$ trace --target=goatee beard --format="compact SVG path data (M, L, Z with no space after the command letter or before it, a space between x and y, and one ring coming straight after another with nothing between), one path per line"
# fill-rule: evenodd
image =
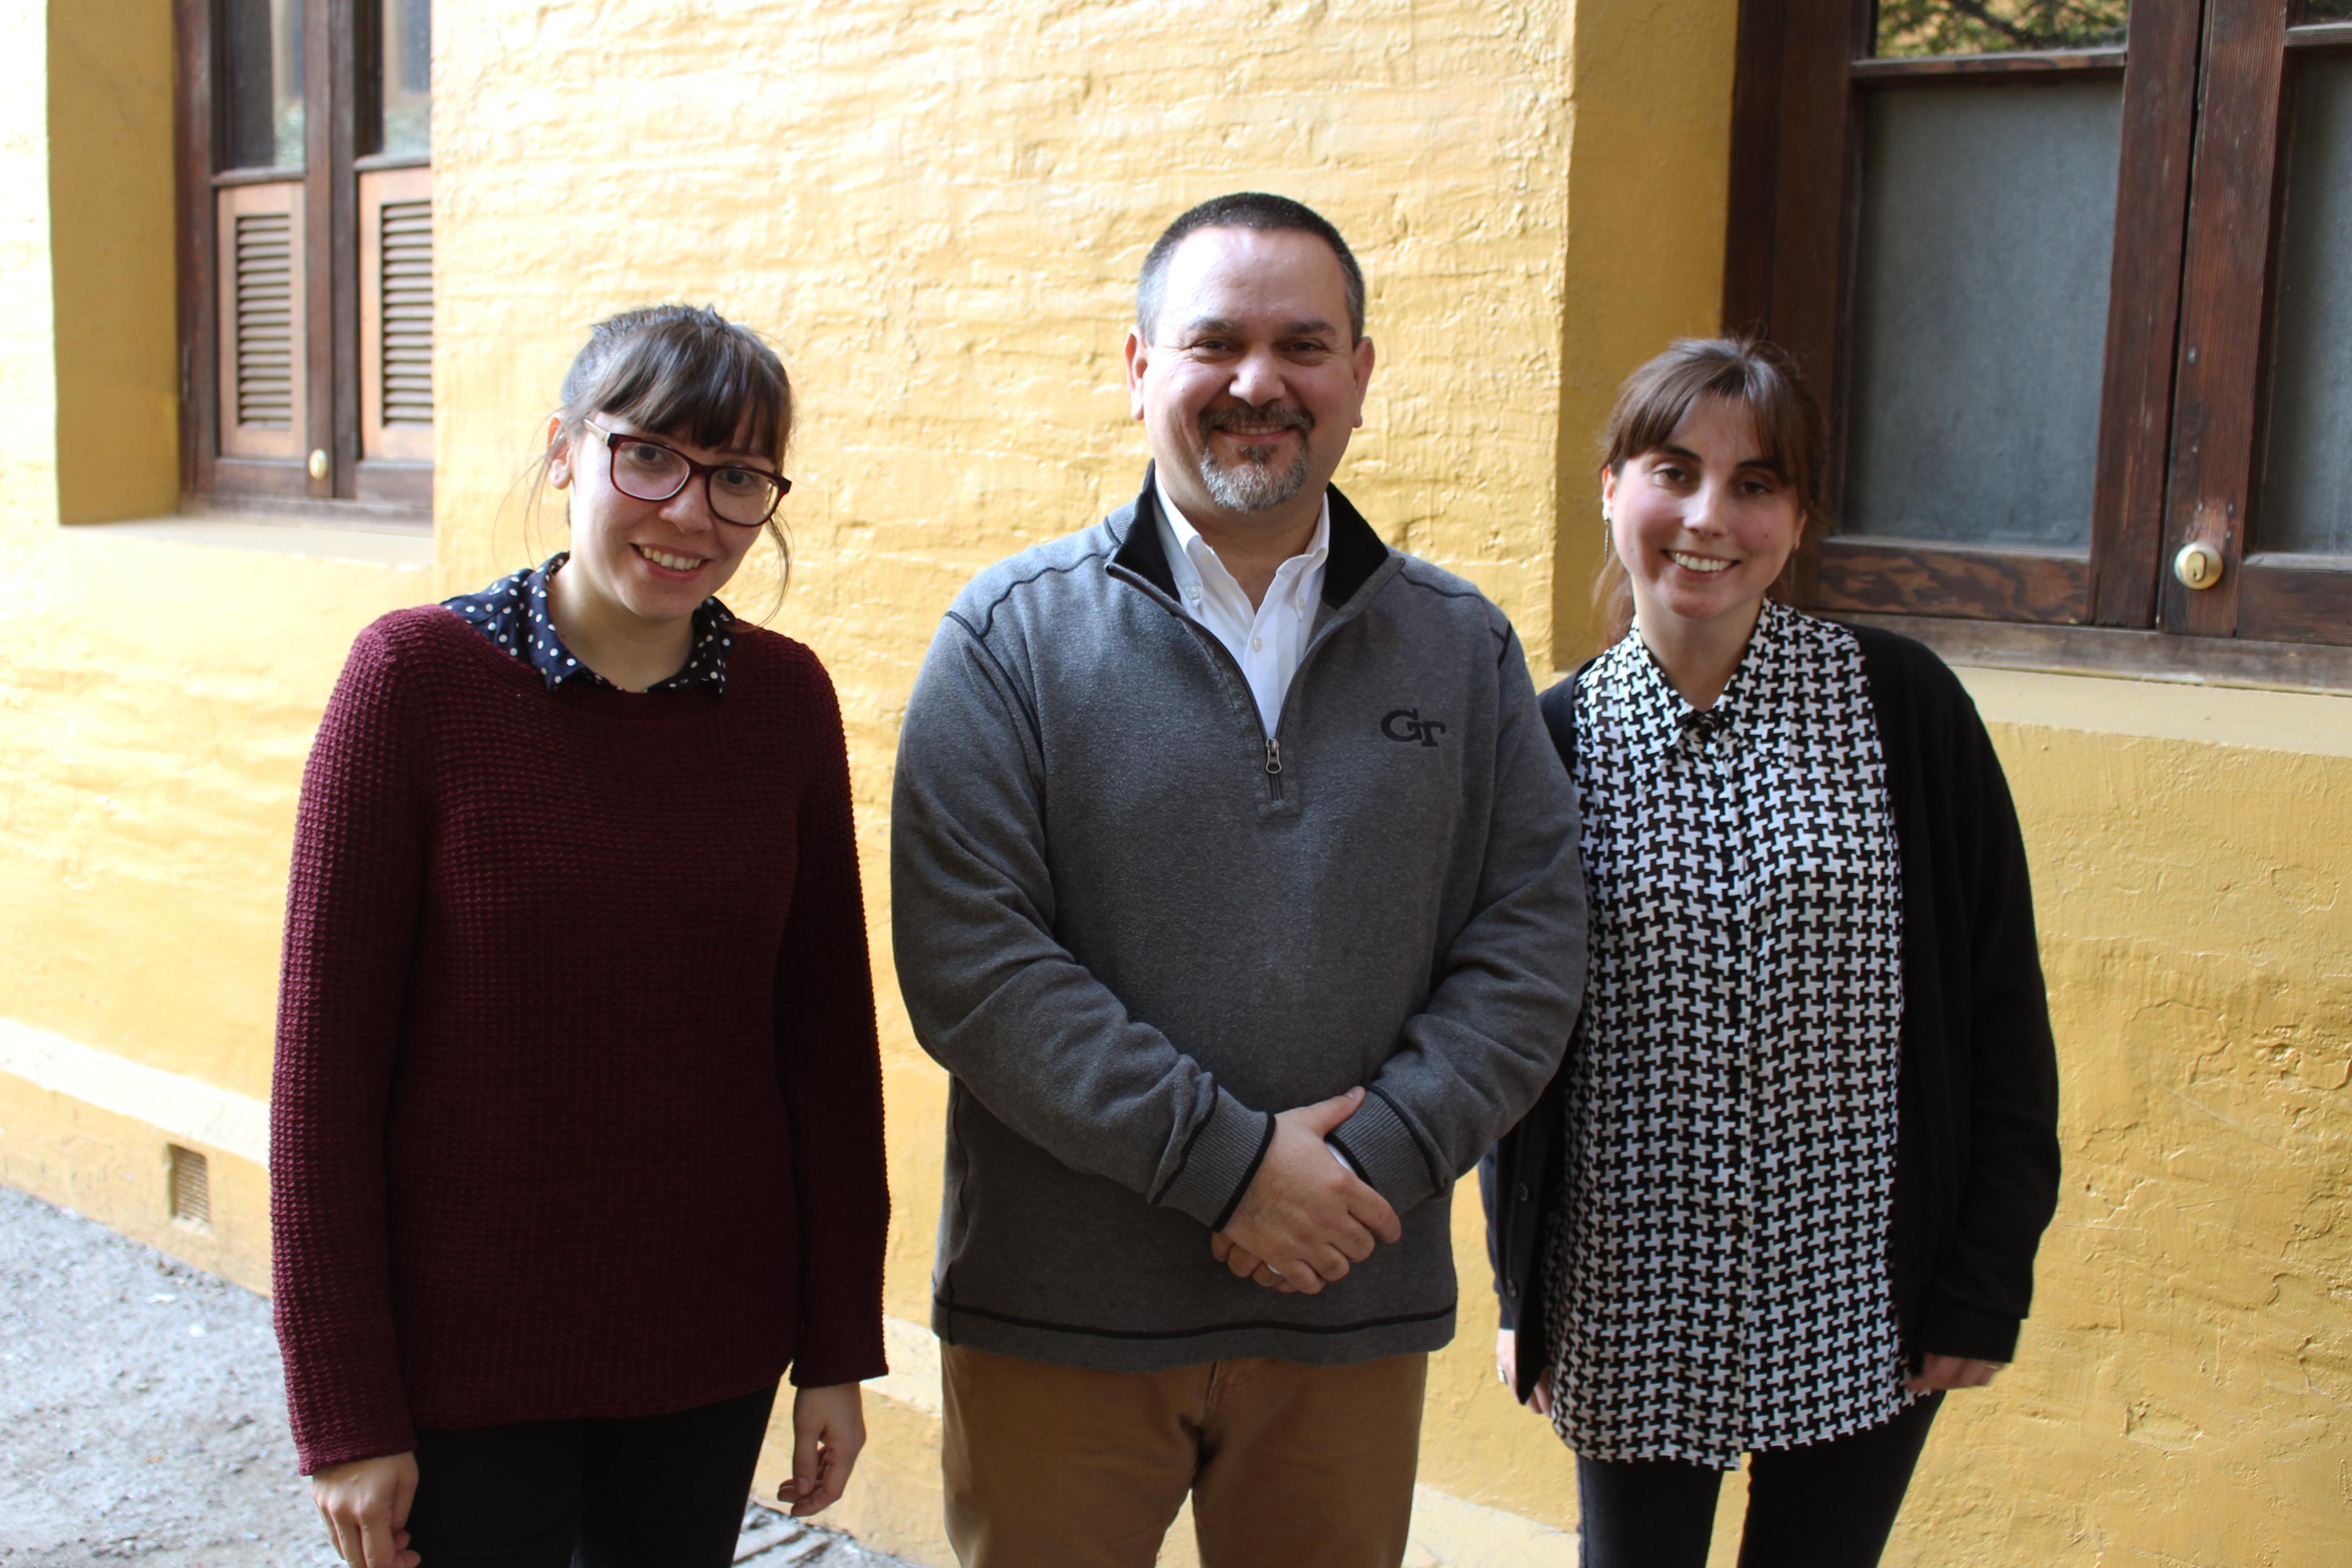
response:
M1272 510L1293 500L1306 485L1308 465L1304 435L1312 426L1305 415L1293 409L1236 409L1202 421L1203 441L1198 466L1202 483L1214 504L1229 510L1246 513ZM1263 423L1277 419L1300 431L1302 438L1294 459L1286 468L1274 468L1276 447L1243 445L1239 449L1239 462L1221 465L1208 443L1209 433L1234 423Z

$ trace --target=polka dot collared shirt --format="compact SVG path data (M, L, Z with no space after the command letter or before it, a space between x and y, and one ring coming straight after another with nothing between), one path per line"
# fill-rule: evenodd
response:
M614 690L614 685L575 658L566 647L548 612L548 584L570 556L566 552L557 553L538 568L513 573L482 591L445 600L442 604L511 657L540 670L551 689L569 680ZM686 663L676 674L646 689L650 692L686 690L707 682L719 697L727 691L726 658L732 645L734 616L715 595L703 601L693 613L691 647Z

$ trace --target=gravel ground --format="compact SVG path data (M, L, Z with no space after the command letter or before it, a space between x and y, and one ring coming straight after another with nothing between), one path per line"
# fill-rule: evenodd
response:
M338 1568L295 1467L267 1301L17 1191L0 1186L0 1563L11 1568L89 1568L130 1558L153 1568ZM902 1568L898 1560L863 1550L849 1539L749 1505L735 1561L767 1568Z

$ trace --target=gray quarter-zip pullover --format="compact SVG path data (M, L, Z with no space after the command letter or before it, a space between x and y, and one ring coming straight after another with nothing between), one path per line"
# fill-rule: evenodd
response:
M1550 1080L1578 1010L1587 943L1573 792L1540 721L1520 646L1505 616L1470 584L1386 547L1335 488L1323 605L1272 735L1232 654L1175 601L1149 476L1139 499L1097 526L988 568L964 590L936 636L903 721L893 816L893 920L898 979L919 1041L952 1075L933 1325L949 1342L1063 1364L1141 1372L1245 1355L1334 1364L1441 1347L1453 1334L1456 1286L1444 1194ZM1405 1235L1316 1296L1280 1294L1231 1276L1209 1253L1271 1142L1273 1114L1362 1084L1368 1098L1332 1139L1399 1213Z

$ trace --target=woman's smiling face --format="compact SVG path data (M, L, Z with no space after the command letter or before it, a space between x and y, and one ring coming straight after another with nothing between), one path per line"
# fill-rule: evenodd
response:
M1603 504L1611 514L1612 541L1629 575L1640 625L1662 629L1674 621L1696 627L1736 621L1751 625L1766 591L1780 575L1801 537L1803 518L1795 493L1778 466L1762 454L1748 408L1717 396L1696 399L1664 443L1602 474Z
M625 416L599 412L550 464L551 482L569 491L572 556L563 574L574 579L573 588L592 588L600 611L620 611L649 625L683 621L730 580L762 530L721 521L711 513L705 481L696 477L667 501L645 501L622 493L613 483L611 450L594 426L623 436L644 433ZM763 452L706 449L678 434L663 433L656 438L706 464L734 460L771 468L774 460Z

